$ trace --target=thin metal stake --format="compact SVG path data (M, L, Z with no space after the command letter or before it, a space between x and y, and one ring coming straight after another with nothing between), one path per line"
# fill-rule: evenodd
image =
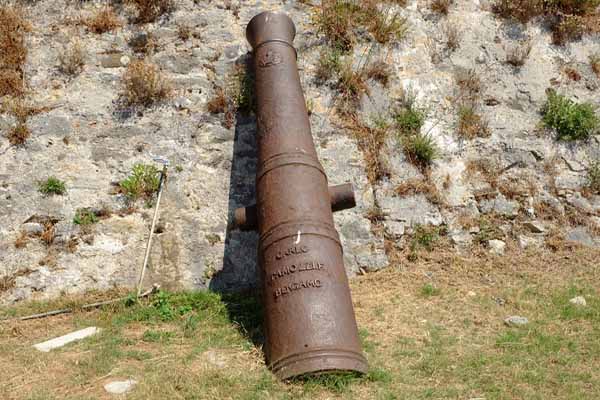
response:
M148 240L144 259L143 266L140 272L137 288L137 295L139 296L142 290L143 281L149 258L151 248L152 238L154 233L155 227L158 217L158 211L162 195L164 184L166 177L168 162L164 162L160 178L159 187L155 209L150 232Z

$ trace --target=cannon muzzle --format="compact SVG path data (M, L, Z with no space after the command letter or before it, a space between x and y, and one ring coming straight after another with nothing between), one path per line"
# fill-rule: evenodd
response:
M257 204L236 210L234 217L234 224L242 229L256 229L260 236L258 253L264 310L265 354L268 365L278 378L285 379L304 375L346 371L367 372L367 363L362 353L347 277L343 263L342 245L333 220L333 212L356 206L351 183L329 187L326 174L318 159L311 133L309 120L296 63L296 51L292 44L296 31L291 19L283 13L265 12L254 17L247 26L246 36L254 51L255 89L257 103L258 147L258 169L256 179Z

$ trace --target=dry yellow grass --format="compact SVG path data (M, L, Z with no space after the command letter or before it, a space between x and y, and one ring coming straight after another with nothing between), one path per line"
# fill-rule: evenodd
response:
M100 34L114 30L122 26L122 23L118 16L112 7L107 6L100 9L93 15L83 20L84 25L93 33Z
M23 65L25 62L27 54L27 48L25 42L25 33L31 28L25 19L23 11L19 6L9 6L5 5L0 7L0 97L8 95L13 96L18 96L23 94L25 90L23 78Z
M249 340L254 328L247 323L249 314L239 313L240 308L252 314L255 304L246 300L230 303L232 314L223 313L218 302L168 322L141 319L152 306L124 308L120 305L97 311L31 321L0 324L0 368L7 372L0 384L0 397L7 399L42 398L46 399L109 398L102 386L112 380L134 378L139 384L127 397L131 399L180 398L358 399L395 398L425 399L436 398L542 398L546 399L595 398L600 394L600 383L597 330L600 325L600 299L596 290L600 282L597 261L600 251L580 248L550 252L521 252L510 246L505 257L492 256L483 250L464 255L446 251L428 253L414 262L402 261L388 269L351 279L351 288L363 346L369 360L371 371L365 379L279 383L265 367L261 350ZM31 344L92 324L105 328L101 335L47 355L31 349ZM43 308L26 304L14 310L19 314L72 306L76 302L63 299ZM509 314L529 317L530 324L522 329L505 327L503 321ZM589 305L585 308L574 308L567 299L578 294L585 295ZM122 296L123 292L79 298L78 303ZM196 329L190 326L191 316L199 318ZM568 384L553 384L563 378Z
M156 65L142 60L137 60L130 63L122 78L124 90L123 94L126 102L129 105L149 106L170 96L171 88L169 82Z

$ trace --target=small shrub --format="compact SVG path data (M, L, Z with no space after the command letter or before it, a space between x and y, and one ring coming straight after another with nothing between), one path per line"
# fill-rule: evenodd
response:
M407 19L396 13L389 18L385 13L375 12L369 30L377 42L384 44L392 41L401 41L406 35L408 31L408 24Z
M75 40L69 44L69 45L59 56L59 67L62 72L69 75L75 75L81 72L85 63L87 55L85 50L80 40Z
M419 248L422 248L428 251L432 251L435 244L440 238L441 230L437 227L420 225L416 225L413 237L411 243L411 251L415 251Z
M397 195L402 196L406 196L420 194L424 195L427 200L433 204L442 204L443 202L442 198L437 188L433 182L429 179L412 178L404 181L396 187L395 191Z
M477 73L472 69L467 70L465 69L459 69L455 74L455 79L459 88L460 92L460 96L463 101L475 102L479 100L482 90L482 86L481 81Z
M487 123L480 114L477 113L474 106L465 105L460 107L459 113L458 136L468 139L472 139L478 137L486 137L490 135L490 131Z
M318 27L318 31L326 37L332 47L345 51L350 50L354 45L356 38L353 28L357 15L361 9L360 5L338 0L324 0L317 14L314 19Z
M371 79L380 83L387 88L392 72L391 67L387 63L382 60L379 60L369 64L366 68L364 72L366 78Z
M136 22L141 23L145 23L154 22L159 17L173 10L174 4L172 0L125 0L126 3L134 6L137 12Z
M587 170L587 181L586 185L587 189L596 194L600 195L600 160L596 160L590 164Z
M15 240L14 245L16 249L24 248L26 247L28 242L29 242L29 238L27 232L23 231L21 231L18 236Z
M542 120L545 126L555 130L559 140L572 140L587 139L597 129L600 124L599 118L595 115L594 108L590 103L577 103L564 96L557 94L554 90L550 89L547 93L547 101L542 110L543 118Z
M255 110L254 77L245 64L235 67L233 75L232 94L232 98L237 110L243 113L248 114Z
M574 68L572 67L565 67L563 71L568 78L573 81L580 81L582 78L581 74Z
M193 32L192 28L189 25L185 24L180 24L177 26L177 30L178 36L181 40L185 41L189 40L192 36Z
M456 26L449 23L444 25L444 32L446 44L446 48L451 51L457 50L460 46L460 38L461 34Z
M440 290L430 283L427 283L421 287L421 295L424 297L429 297L436 296L440 294Z
M424 123L427 116L426 110L415 105L416 95L409 90L404 96L402 100L402 107L394 113L393 117L400 134L414 134L419 133Z
M422 169L428 168L433 162L433 161L439 157L439 149L431 137L427 134L416 133L402 138L401 142L406 156L411 162Z
M84 226L91 225L98 222L99 220L98 216L92 210L88 209L78 209L74 217L73 222L75 224Z
M315 75L317 80L324 81L332 79L336 77L341 72L342 66L341 52L334 48L326 47L321 50L317 64Z
M223 87L217 87L212 97L207 104L207 109L209 113L214 114L219 114L225 112L227 108L227 101Z
M453 2L453 0L433 0L430 5L430 9L434 12L445 15L447 15L449 11L450 6Z
M367 91L367 88L362 71L355 71L352 64L351 60L344 62L339 73L338 81L336 87L346 99L357 100L361 95Z
M511 65L516 67L520 67L524 65L526 61L529 56L532 49L532 45L530 41L522 42L515 46L507 50L506 58L506 62Z
M168 98L171 91L170 84L163 75L156 65L141 60L137 60L130 63L122 78L124 89L124 97L127 104L132 105L149 106L161 100Z
M0 7L0 97L8 95L13 96L17 96L22 95L25 89L23 83L23 73L22 69L26 59L27 53L27 48L25 42L25 32L29 31L30 27L24 17L23 11L20 7L4 5Z
M39 191L45 195L63 195L66 191L65 183L59 179L52 176L43 181L39 183Z
M17 122L17 124L9 129L7 135L10 144L15 146L24 144L31 135L31 133L26 123L22 122Z
M84 25L93 33L100 34L111 31L118 28L122 26L122 24L117 15L112 7L107 6L100 9L97 13L83 21Z
M593 71L600 79L600 53L597 53L590 56L590 64Z
M562 16L557 23L552 26L552 43L556 45L563 45L568 42L581 39L583 35L585 26L581 17L573 15Z
M160 171L153 165L138 163L133 166L131 174L125 179L120 182L120 187L124 194L130 199L134 201L138 199L151 199L156 192L158 191L160 182Z
M515 19L523 23L527 22L531 19L542 14L544 10L544 0L497 0L492 6L492 11L504 18L511 19Z
M20 98L11 98L9 97L0 104L0 112L5 113L11 116L15 119L15 125L9 128L6 135L11 145L22 145L32 135L27 125L27 118L34 113L34 110L27 102Z

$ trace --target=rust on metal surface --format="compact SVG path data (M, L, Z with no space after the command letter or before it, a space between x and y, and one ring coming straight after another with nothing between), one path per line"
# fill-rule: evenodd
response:
M299 76L293 42L296 31L292 20L283 13L265 12L254 17L247 26L246 36L254 51L255 89L257 104L258 146L257 205L235 210L234 222L242 229L258 229L260 237L258 253L264 308L265 355L269 366L277 377L284 379L305 375L345 371L367 372L367 362L362 352L346 273L344 268L341 242L333 222L333 212L353 207L355 202L352 186L348 184L329 187L327 177L318 159L312 137L308 115Z

